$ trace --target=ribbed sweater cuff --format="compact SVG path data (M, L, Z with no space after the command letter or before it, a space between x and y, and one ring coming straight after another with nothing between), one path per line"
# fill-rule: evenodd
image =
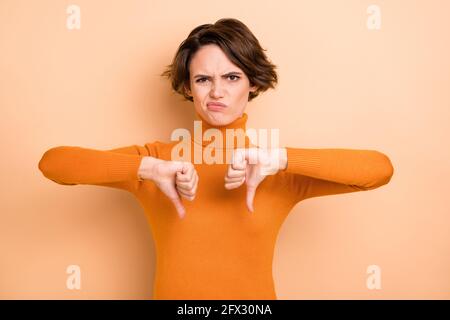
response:
M316 149L312 149L294 148L286 147L287 153L287 166L285 171L297 174L308 175L312 173L317 172L321 167L321 158L319 153Z
M107 160L107 169L108 175L115 178L115 180L120 181L137 180L142 181L138 175L138 170L140 166L143 157L146 157L143 155L114 154L114 156Z

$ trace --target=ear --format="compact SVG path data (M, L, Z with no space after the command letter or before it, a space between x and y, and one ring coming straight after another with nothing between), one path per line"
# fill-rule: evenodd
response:
M250 92L255 92L256 91L258 87L256 85L251 87L250 88Z

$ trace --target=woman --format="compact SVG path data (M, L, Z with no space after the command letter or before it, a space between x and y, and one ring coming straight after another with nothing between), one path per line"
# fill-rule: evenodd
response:
M213 24L206 24L196 27L181 44L171 64L162 75L171 79L172 89L194 103L195 113L203 132L212 128L219 132L213 143L195 134L195 127L190 129L189 149L184 160L175 159L178 141L165 142L155 141L142 146L136 145L104 151L71 146L59 146L46 151L39 163L39 168L46 177L60 184L90 184L124 189L134 194L144 208L154 237L156 252L156 270L154 288L154 299L276 299L272 274L273 251L279 229L292 208L300 201L314 197L375 189L389 182L393 174L393 167L386 154L373 150L329 149L310 149L286 147L265 149L252 144L247 133L244 138L227 135L226 129L246 129L247 115L244 111L248 102L277 83L276 67L268 61L257 39L243 23L235 19L222 19ZM193 160L197 151L220 160L213 163L197 162Z

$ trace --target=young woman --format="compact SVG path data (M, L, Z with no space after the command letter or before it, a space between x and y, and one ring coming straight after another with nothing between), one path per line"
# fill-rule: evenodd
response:
M189 128L188 148L183 151L184 158L177 158L180 141L163 142L159 141L102 151L73 146L59 146L46 151L39 163L39 168L46 177L58 183L67 185L90 184L124 189L134 194L144 209L154 237L156 252L156 275L154 286L154 299L276 299L272 273L273 252L279 229L292 208L300 201L314 197L375 189L389 182L393 174L393 166L386 154L373 150L333 149L311 149L287 147L263 148L251 143L246 130L247 115L245 111L248 102L277 83L276 66L270 63L252 32L241 22L235 19L221 19L214 23L197 26L180 45L172 62L162 74L170 79L173 90L193 103L199 127ZM213 142L203 138L210 128L215 133ZM244 136L228 135L227 129L244 132ZM200 150L201 161L193 161ZM205 161L205 155L215 161Z

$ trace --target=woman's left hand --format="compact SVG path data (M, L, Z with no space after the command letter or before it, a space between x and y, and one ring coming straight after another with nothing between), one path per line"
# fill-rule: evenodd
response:
M257 187L264 180L266 176L275 174L280 170L285 169L287 164L287 154L285 148L264 149L255 147L251 148L238 148L234 150L231 158L231 162L228 166L227 173L225 177L225 189L232 189L237 188L245 182L247 187L247 191L246 200L248 209L252 212L254 211L253 202Z

